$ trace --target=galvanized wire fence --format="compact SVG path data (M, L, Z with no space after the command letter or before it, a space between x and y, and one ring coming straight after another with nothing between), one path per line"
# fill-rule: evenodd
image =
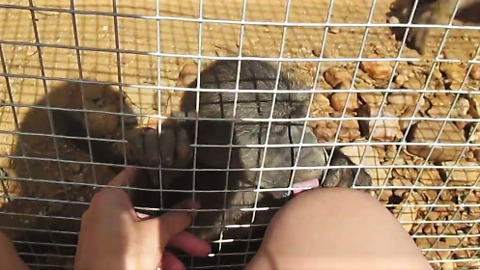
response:
M262 192L289 192L295 177L310 169L304 166L300 155L293 157L286 166L267 154L269 149L323 147L329 155L323 164L316 164L316 170L344 168L346 164L335 165L332 152L341 150L357 168L363 168L371 178L371 185L359 187L360 171L356 171L353 188L365 189L382 202L398 219L436 269L479 269L480 204L478 187L480 154L478 119L480 112L479 18L467 16L468 10L478 15L478 3L474 1L446 1L439 7L425 1L333 1L254 0L223 1L192 0L173 3L162 1L23 1L5 0L0 3L0 228L12 238L23 258L35 268L71 268L80 218L94 192L104 185L123 167L134 166L150 170L163 182L165 175L160 171L191 172L186 179L197 186L207 172L225 177L225 184L212 190L181 190L194 198L215 192L223 193L223 202L209 210L213 212L242 212L247 218L240 223L225 224L225 217L215 224L221 232L212 242L219 245L207 263L185 257L189 268L243 267L262 239L254 229L269 224L258 216L281 206L260 204ZM179 168L163 168L130 162L128 141L138 128L147 126L162 132L164 119L193 122L196 135L192 138L193 160L206 161L202 147L227 149L226 160L218 161L226 167L206 168L197 165ZM271 64L275 77L269 88L249 91L271 97L269 110L262 115L245 115L242 104L241 69L249 60L259 60ZM233 136L213 145L197 139L202 137L201 119L215 122L260 123L266 127L262 143L235 143ZM276 123L292 122L291 116L276 117L275 105L285 93L307 94L304 115L295 117L301 124L302 133L298 142L268 143L275 140ZM235 87L202 89L201 73L212 64L228 60L236 64L233 83ZM209 93L233 93L230 117L202 116L199 96ZM240 149L256 149L261 153L256 167L235 168L233 153ZM227 184L235 171L247 171L257 179L253 186L242 186L232 190ZM167 209L160 187L133 187L159 204L138 207ZM226 197L235 192L251 193L253 203L238 210L228 205ZM268 186L269 180L276 171L288 172L285 186ZM179 113L185 106L185 97L191 94L197 97L188 116ZM241 240L223 235L224 230L245 231ZM448 18L433 20L432 11L447 9ZM426 35L423 48L416 46L412 36L421 38ZM295 83L293 87L282 88L282 76ZM241 243L240 250L228 250L228 243ZM201 223L192 225L199 230L207 225ZM308 134L314 134L316 142L308 141ZM211 153L207 161L221 159Z

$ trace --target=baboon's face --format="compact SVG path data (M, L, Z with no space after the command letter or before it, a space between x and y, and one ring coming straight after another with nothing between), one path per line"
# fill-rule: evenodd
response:
M90 85L86 84L81 86L83 89L83 100L81 94L80 89L75 89L79 98L79 102L77 102L77 108L93 112L87 112L87 123L85 123L84 114L80 112L75 112L73 118L87 126L91 136L100 136L102 137L112 135L119 131L121 118L120 113L123 106L123 112L128 113L132 113L132 110L126 99L125 95L118 91L114 91L111 87L105 85L101 86L97 85ZM124 120L126 124L132 124L136 123L135 117L124 116Z
M287 188L290 184L290 180L297 182L320 177L324 170L317 167L324 166L327 158L323 148L315 146L303 146L299 149L298 145L316 143L316 139L311 129L307 126L304 131L303 125L273 125L271 130L265 157L265 162L264 167L270 169L264 171L262 175L261 186L269 188ZM296 144L296 146L287 146L292 144ZM304 135L302 142L302 133ZM284 147L275 147L280 145ZM282 191L277 194L281 195Z

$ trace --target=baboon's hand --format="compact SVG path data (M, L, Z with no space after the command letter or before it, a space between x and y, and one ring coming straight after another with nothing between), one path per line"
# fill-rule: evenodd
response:
M159 143L157 130L152 128L140 128L133 131L127 139L128 143L128 151L129 159L137 164L137 165L149 167L156 167L160 165Z
M435 1L419 1L413 20L413 24L447 24L450 20L453 14L456 5L458 0L437 0ZM429 28L411 28L409 32L408 43L421 54L425 54L425 49L426 39L429 32ZM461 0L459 8L460 9L476 1L477 0Z
M136 130L128 139L129 145L129 157L132 161L141 166L157 168L159 167L170 168L186 168L191 161L192 157L192 151L190 145L190 141L187 133L183 127L174 121L167 120L162 125L162 129L160 133L155 129L147 127ZM158 171L149 170L150 177L155 186L159 186L158 182L159 175Z
M436 3L427 3L419 1L412 22L414 24L425 24L436 23L435 20L436 16L434 15ZM420 28L416 27L414 28L410 28L409 31L407 41L412 47L412 48L416 50L421 54L425 54L425 45L427 36L429 32L429 28ZM409 10L410 12L413 11L413 6ZM411 4L413 4L413 0ZM410 16L410 14L407 15Z
M348 188L355 184L355 186L368 186L372 185L371 177L368 174L363 168L358 168L354 167L354 163L344 154L337 150L334 152L331 163L332 166L345 166L342 168L337 168L329 169L326 176L325 180L322 184L323 187L343 187Z
M187 132L182 125L178 122L174 120L166 120L162 125L162 130L159 137L159 150L161 162L162 166L170 168L185 168L191 163L192 157L192 150L190 144L190 139Z

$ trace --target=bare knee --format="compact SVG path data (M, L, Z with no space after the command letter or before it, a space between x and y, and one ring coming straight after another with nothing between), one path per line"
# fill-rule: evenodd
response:
M287 204L283 208L285 212L290 208L294 208L297 210L308 208L314 209L317 211L333 212L337 212L340 210L345 211L358 210L360 206L369 207L373 207L378 209L383 208L376 199L375 199L367 193L361 190L342 188L328 188L326 189L315 189L301 194Z
M387 209L374 198L364 191L351 189L337 188L330 188L326 189L317 189L302 193L297 197L292 200L283 207L279 211L272 222L278 222L292 220L298 220L298 218L307 217L314 222L318 221L322 223L342 223L356 216L363 220L370 217L379 215L394 222L397 222Z
M399 269L429 269L428 265L411 238L389 211L374 198L362 191L348 189L333 188L312 190L301 194L280 209L270 224L259 252L249 265L249 269L390 269L393 264Z

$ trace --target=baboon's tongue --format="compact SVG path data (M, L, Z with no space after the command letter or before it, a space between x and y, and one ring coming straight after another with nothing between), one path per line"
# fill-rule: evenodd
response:
M310 189L316 188L320 186L320 182L318 178L313 178L315 179L302 180L304 181L297 182L293 184L293 188L295 188L295 190L293 190L293 195L297 195L300 193Z

